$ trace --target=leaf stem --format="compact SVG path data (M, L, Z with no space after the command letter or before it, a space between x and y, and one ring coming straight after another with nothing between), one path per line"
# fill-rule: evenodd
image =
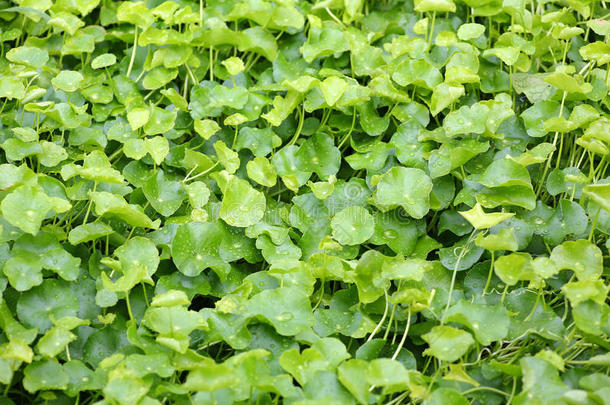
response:
M371 341L379 330L384 322L388 312L389 307L389 303L388 299L387 292L388 291L384 290L385 302L385 308L382 317L374 329L369 336L367 340L367 342Z
M482 295L486 295L486 292L489 287L493 273L494 269L495 252L491 250L491 260L490 267L488 275L485 286L484 287Z
M474 235L477 229L473 229L465 244L461 248L461 250L455 263L447 299L446 305L440 320L441 325L444 324L445 316L448 310L451 303L452 296L455 285L456 278L457 274L457 270L459 266L461 260L468 250L468 247L472 241Z
M215 163L210 167L204 171L192 177L188 178L188 176L183 180L182 181L184 184L186 181L190 181L196 178L203 176L208 173L216 167L219 163L219 161L218 161Z
M125 291L125 295L126 303L130 320L134 320L134 319L130 303L129 294L129 290Z
M591 225L591 230L588 239L591 242L593 240L594 232L596 228L597 221L601 211L601 206L599 206L597 210Z
M84 225L87 223L88 217L90 213L91 208L93 201L94 200L90 200L88 203L87 209L82 225ZM92 192L95 192L97 187L97 180L94 184Z
M294 135L290 141L288 142L287 146L293 145L297 140L300 135L304 122L304 115L305 111L303 106L301 106L299 117L299 122L296 130Z
M433 11L432 16L429 33L429 35L427 39L427 48L429 51L429 49L431 45L432 39L434 32L435 25L436 11Z
M411 306L408 307L407 321L404 333L403 334L400 342L398 346L391 359L394 360L396 359L404 344L410 327L411 317Z
M388 320L388 325L384 334L383 339L384 340L386 340L389 334L394 317L396 308L396 305L393 305L392 308L389 321Z
M214 63L213 46L210 46L209 51L209 67L210 77L210 81L214 81L214 71L213 73Z
M132 48L132 52L131 57L129 64L128 69L126 73L126 77L129 78L134 64L136 55L137 47L138 30L138 26L135 26L134 43Z

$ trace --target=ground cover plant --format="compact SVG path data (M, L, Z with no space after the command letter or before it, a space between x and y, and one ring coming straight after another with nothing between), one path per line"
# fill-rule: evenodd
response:
M3 0L0 11L0 404L93 404L610 404L610 308L608 304L608 235L610 231L609 116L610 11L605 2L592 0L275 0L139 1L85 0Z

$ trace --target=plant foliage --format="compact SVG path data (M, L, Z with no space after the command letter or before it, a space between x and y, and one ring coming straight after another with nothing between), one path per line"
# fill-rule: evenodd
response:
M1 404L358 404L607 404L610 397L610 323L608 255L610 224L610 80L610 15L606 2L593 0L149 0L0 0L0 384Z

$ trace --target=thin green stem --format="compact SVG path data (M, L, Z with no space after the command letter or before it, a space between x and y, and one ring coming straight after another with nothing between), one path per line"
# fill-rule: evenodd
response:
M484 287L482 295L486 295L488 289L491 281L494 269L495 252L491 250L491 260L490 267L488 275L485 286Z
M82 225L85 225L87 222L90 212L92 204L93 203L91 199L88 203L87 210L84 217ZM94 182L93 190L91 190L95 193L97 186L97 182Z
M597 210L591 225L591 230L589 235L588 240L591 241L593 240L594 232L596 228L597 221L601 211L601 205Z
M134 320L134 318L131 307L130 302L129 295L129 291L125 291L125 296L126 304L130 320Z
M194 176L189 178L188 176L183 180L182 181L183 183L193 180L197 178L205 175L215 168L220 162L218 161L215 163L210 167L206 170Z
M126 77L130 77L131 73L135 60L137 49L138 29L137 25L136 27L135 25L134 44L133 42L132 52L127 72L126 73Z
M213 73L214 67L214 61L213 46L210 46L209 51L209 65L210 81L214 81L214 71Z
M379 330L384 322L388 312L389 308L389 302L387 294L387 291L384 290L385 302L385 308L382 317L367 339L367 342L371 341Z
M299 120L297 128L292 138L288 143L287 146L292 145L296 142L300 135L304 122L304 117L305 111L303 106L302 105L300 111L299 116Z
M391 329L391 326L394 318L396 307L396 305L393 305L392 308L389 321L388 320L388 325L384 334L383 339L383 340L387 340L387 338Z
M404 344L410 327L411 317L411 306L409 306L408 310L406 327L400 342L397 348L392 357L392 361L396 359Z
M427 48L429 49L431 45L432 39L434 32L435 25L436 11L433 11L431 21L429 33L429 35L427 39Z
M459 254L454 267L446 304L445 308L441 317L440 323L444 325L445 316L448 310L451 303L452 296L455 285L456 278L457 274L457 270L461 261L461 260L468 250L468 248L473 239L476 229L474 229L467 240L464 245L460 247L461 249L460 254Z

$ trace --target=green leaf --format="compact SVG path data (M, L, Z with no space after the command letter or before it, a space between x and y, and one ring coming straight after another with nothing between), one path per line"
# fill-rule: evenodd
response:
M403 364L395 360L391 359L378 358L372 360L367 367L367 380L371 385L384 387L384 393L399 392L407 388L409 381L409 376Z
M200 181L196 181L188 184L184 186L188 197L189 203L195 208L201 208L206 205L209 199L210 195L210 191L206 184Z
M361 256L355 269L352 277L358 289L358 295L361 302L365 303L369 303L373 302L384 295L388 281L383 277L383 273L379 272L388 258L376 250L368 250Z
M610 183L605 184L587 184L583 190L583 194L590 198L593 201L598 204L604 209L610 213Z
M126 242L115 250L114 254L119 260L122 270L126 273L137 267L142 266L144 267L147 275L152 276L155 272L159 264L159 255L155 244L149 239L142 237L134 237Z
M2 77L0 80L0 96L9 99L17 99L22 100L25 96L25 87L19 79L12 77Z
M257 183L262 185L266 187L272 187L276 184L277 178L275 169L271 163L264 157L259 156L248 162L246 166L247 173L249 178L253 180Z
M332 175L335 175L339 169L341 158L339 150L334 144L333 140L327 135L323 133L317 133L305 141L301 146L296 154L300 167L304 170L316 173L320 178L325 179Z
M480 232L475 240L476 245L492 252L500 250L518 251L518 243L515 234L511 228L503 228L498 231L498 233L492 234L485 236Z
M361 404L369 404L369 391L367 381L367 362L359 359L351 359L344 362L339 366L337 371L338 379L357 400Z
M510 159L499 159L494 161L488 166L479 179L478 182L489 188L515 186L532 187L528 171L522 166Z
M247 227L258 223L263 217L266 206L265 196L260 192L254 189L247 181L234 177L228 183L224 191L224 197L220 209L220 217L231 226L242 227Z
M82 74L76 71L62 70L59 74L52 79L51 82L55 88L61 90L65 92L73 92L79 89L84 78Z
M464 134L473 133L480 134L484 132L486 128L485 125L489 111L487 106L480 104L474 104L472 107L464 106L459 109L448 114L443 121L443 127L447 136L451 137L460 134Z
M90 192L90 197L95 206L95 212L97 216L101 216L108 215L117 217L134 227L142 227L154 229L158 227L158 221L153 222L143 211L139 205L129 204L125 201L123 197L107 192Z
M231 175L240 167L240 160L237 153L228 148L223 141L217 141L214 145L214 149L218 157L219 161Z
M320 83L320 87L325 101L328 106L333 106L340 98L343 94L347 88L348 84L345 80L339 77L335 76L331 76Z
M579 50L580 55L586 60L592 60L601 65L608 64L610 61L610 57L607 55L610 51L610 46L602 41L597 41L592 43L582 46Z
M568 388L562 381L559 376L558 371L547 361L539 358L531 357L525 357L520 360L520 363L523 375L522 379L523 383L523 392L516 397L520 402L522 399L529 398L533 401L545 402L550 401L557 401Z
M479 37L484 34L485 30L485 26L475 23L467 23L462 25L458 28L457 35L460 40L466 41L478 38Z
M25 291L29 290L33 287L41 284L43 280L42 273L42 264L37 256L27 251L20 251L15 255L4 263L3 272L7 277L12 287L19 291Z
M513 73L513 88L519 93L523 93L531 103L537 103L546 100L554 94L555 90L552 86L544 81L545 74L539 73L531 74L533 73ZM534 111L531 112L533 115Z
M183 387L190 391L201 391L212 392L220 390L224 388L232 387L242 382L235 369L229 366L221 364L215 364L212 360L199 363L197 368L189 372Z
M521 118L523 119L528 135L532 137L542 137L548 132L544 128L544 123L547 118L552 117L559 117L560 105L553 101L543 100L535 103L521 114Z
M377 185L377 189L374 195L374 201L376 205L386 208L392 208L400 205L409 215L415 218L421 218L428 212L430 204L429 200L429 196L433 186L429 177L421 169L398 167L394 167L384 174Z
M521 280L528 280L532 273L531 266L531 256L526 253L515 253L499 257L494 266L495 274L505 283L509 285L514 285Z
M55 327L50 330L38 341L37 348L40 353L44 356L52 358L62 352L69 343L77 339L77 336L65 328Z
M577 278L581 281L590 280L595 281L600 277L603 271L603 265L602 252L597 246L586 240L581 239L574 241L567 241L553 249L550 257L559 270L566 269L573 270Z
M280 138L275 134L271 128L266 128L262 129L249 127L241 127L235 143L235 150L239 151L243 149L248 149L257 157L263 157L269 155L273 149L280 146L282 142Z
M248 316L259 316L272 325L280 335L289 336L293 336L313 326L314 320L309 300L307 296L300 290L292 287L286 287L269 290L265 290L255 295L246 302L246 309ZM277 305L271 306L267 304L274 301Z
M143 127L145 135L150 135L163 134L169 131L174 127L177 115L177 110L170 111L162 109L154 106L151 110L150 116L147 120ZM157 139L156 137L151 139Z
M108 381L103 390L105 397L122 405L126 405L139 402L148 391L152 382L150 379L146 380L146 381L136 377L132 372L123 368L118 368L110 371Z
M158 89L164 86L169 83L176 78L178 74L178 70L174 69L168 69L162 66L157 66L148 73L144 78L142 82L143 87L148 90L153 90Z
M69 380L68 374L64 370L61 364L53 360L42 360L28 365L24 370L23 386L28 392L33 393L40 390L47 390L52 389L59 390L63 390L67 388Z
M37 69L41 68L46 64L49 59L48 51L37 47L25 46L19 46L21 47L14 48L10 50L6 53L6 58L11 62L24 65L33 68Z
M431 100L430 107L430 111L433 116L435 116L456 101L465 94L465 90L463 86L460 85L456 86L452 86L445 83L442 83L434 87Z
M181 183L167 176L163 170L158 170L155 176L153 176L142 185L142 190L148 201L156 211L165 217L169 217L179 209L186 196L186 192Z
M210 139L210 137L220 130L220 126L214 120L206 119L202 120L200 119L196 119L192 122L194 122L194 128L197 133L206 140Z
M24 142L31 142L38 141L38 136L37 132L33 129L29 128L13 128L11 129L14 135L20 140Z
M349 49L349 45L343 31L334 22L325 22L320 25L313 26L309 33L307 40L300 49L304 59L309 63L310 63L316 58L346 51Z
M575 307L580 303L589 299L601 305L603 305L606 299L608 293L608 289L602 280L585 280L583 281L575 281L564 284L561 289L570 302L571 306Z
M463 217L476 229L487 229L492 227L513 216L514 216L514 213L500 213L496 212L492 213L485 213L478 202L471 210L458 212Z
M98 69L105 68L111 66L115 64L117 60L115 54L106 53L98 56L93 59L91 63L91 67L94 69Z
M113 228L108 225L101 222L97 222L95 223L91 223L80 225L74 228L69 232L68 239L72 245L76 245L81 243L85 243L111 234L114 232Z
M423 335L422 338L429 346L424 352L424 354L433 356L440 360L452 362L457 360L465 354L474 343L474 338L467 332L450 326L443 325L433 327L431 331Z
M445 314L445 319L450 322L457 322L469 328L472 332L478 342L485 346L489 345L493 342L503 340L508 334L510 320L508 312L503 306L499 305L494 306L481 304L476 304L461 300L451 307Z
M116 10L116 17L118 21L127 22L140 27L145 28L153 24L154 18L150 10L146 6L142 0L137 2L122 2Z
M574 77L561 72L553 72L546 76L544 80L548 83L552 85L562 91L569 93L578 93L585 94L590 92L593 88L591 84L583 81L582 77L578 76Z
M457 391L450 388L437 388L432 392L424 403L427 405L465 405L470 403L464 396ZM445 379L448 377L444 377Z
M180 272L190 277L194 277L207 268L222 267L226 264L221 258L219 254L219 250L224 234L223 229L215 222L209 222L203 223L193 222L179 227L171 244L172 258L176 266Z
M0 206L4 218L11 224L27 233L34 235L38 232L44 219L53 206L48 196L44 193L40 187L35 187L24 185L18 187L4 198Z
M245 68L243 61L239 58L237 57L231 57L222 61L223 66L224 65L231 76L234 76L242 72Z
M188 310L181 306L173 306L169 307L150 307L147 309L142 322L145 326L158 334L156 341L180 353L185 353L188 347L189 336L195 329L207 329L207 323L203 318L200 313Z
M339 212L332 218L331 223L333 238L343 245L358 245L364 243L373 235L375 225L373 217L366 209L358 206L352 206L346 208Z
M67 180L77 175L89 180L97 182L118 183L122 183L124 179L120 172L113 168L107 156L101 150L94 150L84 158L83 166L71 165L63 165L61 169L62 179Z
M418 60L408 59L399 64L392 75L392 79L401 86L406 86L410 84L413 84L431 89L433 89L443 81L440 71L428 62L422 59Z
M427 12L431 11L436 12L456 12L456 7L453 0L415 0L415 10L421 12Z
M27 327L38 328L41 333L45 332L52 327L52 323L50 317L57 319L67 316L76 316L80 306L76 295L70 284L61 280L51 279L45 279L42 284L27 291L21 294L17 303L16 311L20 321Z

